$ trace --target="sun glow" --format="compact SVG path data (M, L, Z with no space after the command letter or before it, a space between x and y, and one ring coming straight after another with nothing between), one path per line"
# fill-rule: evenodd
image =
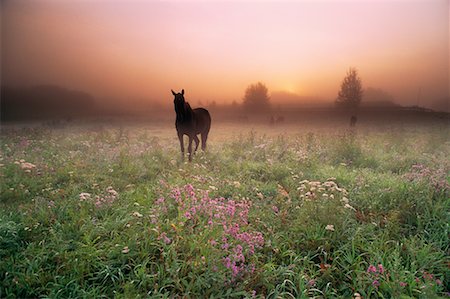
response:
M286 83L282 86L281 90L290 93L294 93L299 94L300 92L299 87L292 83Z

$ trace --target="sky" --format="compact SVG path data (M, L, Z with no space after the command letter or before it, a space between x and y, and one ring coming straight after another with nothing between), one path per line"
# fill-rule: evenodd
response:
M2 53L2 85L22 85L53 84L88 92L97 97L165 101L172 101L171 89L178 91L185 88L187 100L195 102L222 102L241 101L247 86L258 81L265 83L271 92L285 91L330 102L336 98L341 82L350 66L357 68L364 87L380 88L391 94L398 103L412 105L430 105L433 101L449 97L449 0L395 1L382 0L342 1L338 0L272 1L222 1L66 0L3 0L1 6Z

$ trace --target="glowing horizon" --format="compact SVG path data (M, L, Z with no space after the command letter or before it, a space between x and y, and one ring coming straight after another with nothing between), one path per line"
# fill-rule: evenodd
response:
M431 101L449 96L449 3L441 1L380 1L346 2L338 1L260 2L236 2L76 1L65 2L47 1L6 1L2 3L2 84L54 84L87 91L98 97L137 98L160 101L171 100L170 89L187 91L187 98L198 101L232 102L241 100L247 85L259 81L264 82L272 92L283 91L330 100L335 98L342 79L349 67L357 67L365 87L381 88L394 96L397 102L415 104L419 88L424 99Z

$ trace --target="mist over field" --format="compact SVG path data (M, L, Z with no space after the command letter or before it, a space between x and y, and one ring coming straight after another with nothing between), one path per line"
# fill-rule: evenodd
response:
M450 297L449 223L450 219L449 1L443 0L419 1L136 1L70 1L6 0L1 2L0 182L0 298L444 298Z
M449 13L448 1L442 0L405 2L401 1L362 1L357 3L340 1L234 2L113 1L8 1L2 1L2 87L28 87L50 85L90 94L100 106L143 107L171 104L170 90L187 89L187 100L195 106L216 104L220 105L241 104L247 86L256 82L267 84L273 106L293 104L329 104L334 102L342 80L349 66L358 69L365 89L382 90L374 100L383 100L385 94L395 103L404 106L418 106L448 112L449 96Z

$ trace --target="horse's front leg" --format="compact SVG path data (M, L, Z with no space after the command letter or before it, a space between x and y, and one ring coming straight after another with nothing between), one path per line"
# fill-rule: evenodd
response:
M188 153L189 158L189 162L193 161L192 160L192 143L193 139L190 135L189 138Z
M184 154L185 148L184 150L183 134L178 132L178 137L180 142L181 154L181 158L183 162L184 159Z

